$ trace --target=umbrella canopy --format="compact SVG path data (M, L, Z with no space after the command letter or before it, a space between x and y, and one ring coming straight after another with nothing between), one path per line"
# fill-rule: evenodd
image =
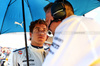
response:
M75 16L76 15L83 15L92 10L100 6L100 0L66 0L69 1L71 3L74 9ZM54 2L56 0L51 0L49 1Z
M23 17L22 13L23 15L22 10L22 0L0 0L0 34L12 32L22 32L24 31L23 26ZM54 0L48 0L50 1L43 0L39 1L41 0L24 0L24 6L25 10L24 8L25 13L26 27L27 28L26 31L29 31L29 25L32 20L36 20L40 18L41 19L45 19L45 14L43 8L43 7L49 3L49 1L52 2L56 1ZM76 15L82 15L94 9L95 8L99 7L100 5L100 0L67 0L73 5L74 9Z
M23 32L24 31L23 26L23 17L22 4L22 0L0 0L0 34L2 34L12 32ZM49 3L48 1L42 0L42 2L39 0L24 0L24 9L25 15L26 27L26 31L29 31L29 26L31 21L34 20L41 19L45 19L45 13L43 9L43 7Z
M23 20L22 5L22 0L0 0L0 34L2 34L12 32L22 32L24 31L23 26ZM29 25L32 20L36 20L40 18L41 19L45 19L45 13L43 9L44 5L45 7L49 2L53 2L56 0L48 0L50 1L44 0L39 1L41 0L24 0L24 9L25 13L26 27L26 31L29 31ZM76 15L83 15L88 12L94 9L95 8L99 7L100 5L100 0L67 0L73 5L74 9Z

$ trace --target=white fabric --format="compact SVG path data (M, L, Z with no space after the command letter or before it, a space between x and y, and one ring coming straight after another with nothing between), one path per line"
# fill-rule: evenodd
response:
M46 54L45 50L44 49L44 48L39 49L35 48L30 45L29 44L28 50L29 64L29 66L42 66L42 64L44 60L44 54ZM26 49L25 48L21 48L21 49L16 50L11 53L9 58L8 59L8 66L23 66L27 66L26 55ZM20 65L18 65L18 64L19 64Z
M73 15L74 16L71 16L63 20L60 25L56 28L55 34L53 39L53 43L51 47L49 48L51 49L44 62L42 66L88 66L93 62L99 58L100 58L100 25L97 23L92 19L86 18L81 16L77 16Z

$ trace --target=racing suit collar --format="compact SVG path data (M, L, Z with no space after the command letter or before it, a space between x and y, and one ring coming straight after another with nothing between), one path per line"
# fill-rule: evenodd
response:
M31 46L38 49L42 49L43 47L44 46L41 47L35 46L31 44Z

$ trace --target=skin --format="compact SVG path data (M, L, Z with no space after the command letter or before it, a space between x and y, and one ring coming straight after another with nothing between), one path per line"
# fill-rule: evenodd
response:
M49 27L50 22L53 20L54 20L51 14L51 9L49 8L46 12L46 21ZM51 32L52 30L53 36L55 31L55 30L57 27L61 22L61 21L57 22L53 22L50 27Z
M51 9L49 8L46 12L46 20L48 27L51 21L52 19L53 21L53 18L51 14Z
M57 21L59 22L54 22L50 25L50 29L52 32L54 36L54 34L56 29L61 22L62 21Z
M32 45L40 47L43 46L44 43L47 37L47 27L43 24L36 24L36 26L34 28L32 34L30 31L31 43Z

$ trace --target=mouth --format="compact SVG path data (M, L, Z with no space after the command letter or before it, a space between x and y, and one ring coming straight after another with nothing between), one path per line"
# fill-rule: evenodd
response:
M44 40L44 37L38 37L38 41L41 42L45 41Z
M41 36L37 38L43 39L45 38Z

